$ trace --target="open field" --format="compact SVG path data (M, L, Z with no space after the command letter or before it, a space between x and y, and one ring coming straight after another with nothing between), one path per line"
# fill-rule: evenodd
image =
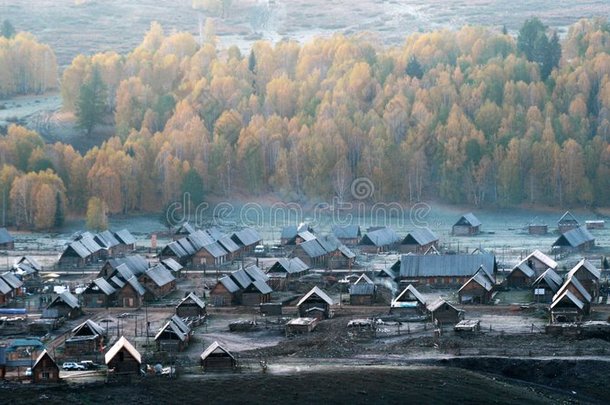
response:
M568 26L581 18L610 15L610 7L605 0L570 1L566 0L543 0L537 1L517 0L510 2L498 0L451 0L447 1L395 0L365 0L356 2L341 0L329 2L325 0L275 1L234 0L225 17L217 19L216 30L222 47L236 45L246 52L254 40L261 38L276 41L286 38L304 41L319 35L331 35L336 32L350 34L366 31L374 33L386 44L401 44L407 34L445 28L452 29L466 25L484 25L500 28L504 25L512 32L516 32L525 19L535 15L548 25L565 33ZM186 31L198 35L199 19L207 16L205 12L196 12L191 8L192 0L88 0L77 2L73 0L41 0L22 2L3 0L0 4L0 18L9 18L19 30L30 31L43 42L51 45L56 51L60 66L67 66L78 53L89 54L111 50L126 54L139 44L151 21L159 21L167 32Z

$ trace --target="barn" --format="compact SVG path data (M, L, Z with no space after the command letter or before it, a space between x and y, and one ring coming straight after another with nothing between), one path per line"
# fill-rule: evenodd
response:
M553 243L552 247L562 252L585 251L592 249L595 245L595 237L584 227L578 227L573 229L569 230L564 233Z

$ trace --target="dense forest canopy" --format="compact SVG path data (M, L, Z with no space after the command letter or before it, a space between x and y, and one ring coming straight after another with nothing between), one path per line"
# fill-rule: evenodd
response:
M87 107L114 117L117 135L82 155L66 144L45 145L36 134L14 126L0 142L0 189L9 190L11 209L28 211L15 217L24 224L35 224L37 195L55 193L57 203L65 202L70 212L83 213L90 197L103 199L109 213L158 210L187 192L198 201L207 195L230 196L238 190L258 195L272 192L286 200L347 197L352 178L367 177L376 186L372 200L418 201L424 199L479 205L512 205L526 203L557 206L610 205L610 25L602 19L578 21L561 42L537 20L527 20L518 38L485 28L467 26L456 32L447 30L410 35L400 47L384 47L369 35L320 37L306 44L284 41L276 45L257 41L248 55L242 55L236 46L225 50L216 49L213 24L206 24L206 39L200 44L190 33L167 34L154 22L140 45L126 56L111 52L77 57L63 73L61 88L65 110L78 112ZM18 180L26 178L32 189L29 210L19 205ZM85 131L94 130L96 122L82 124ZM96 81L100 91L90 91Z

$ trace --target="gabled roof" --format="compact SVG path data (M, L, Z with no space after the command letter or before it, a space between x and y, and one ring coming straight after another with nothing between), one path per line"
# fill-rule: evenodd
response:
M316 238L313 240L305 241L298 245L297 249L301 249L311 258L315 258L323 256L328 253Z
M239 245L246 246L250 246L258 243L263 239L260 235L255 229L251 228L245 228L236 232L232 235L232 239Z
M132 286L135 291L141 296L145 295L146 290L144 288L140 283L135 276L132 276L132 277L126 280L126 283Z
M575 248L580 246L586 243L595 241L595 237L584 227L579 227L570 230L561 235L553 244L552 247L559 246L567 246Z
M538 285L543 281L544 281L554 294L561 288L563 281L562 277L553 270L554 269L549 268L538 277L532 284L534 287Z
M555 296L554 297L550 308L553 309L559 304L567 300L579 309L581 310L585 307L585 303L577 297L574 293L569 290L562 291L562 293Z
M464 214L454 225L455 226L469 226L476 227L482 225L481 221L471 212L471 213Z
M38 365L43 359L43 358L48 357L51 361L51 362L56 364L55 359L50 355L46 349L40 353L32 366L32 369L36 368Z
M494 255L486 253L484 254L467 254L445 255L418 255L410 254L401 256L399 274L401 278L435 277L439 276L448 277L465 277L472 276L482 266L489 275L492 280L496 266L496 260Z
M138 276L143 273L148 269L149 265L148 261L140 255L136 254L120 258L116 258L108 260L108 262L112 267L116 269L119 265L124 264L129 268L134 275Z
M148 277L159 287L161 287L175 280L174 275L166 268L163 265L159 264L153 267L148 268L144 274Z
M194 292L190 292L189 294L180 301L176 307L179 307L187 302L192 302L197 306L201 308L205 308L205 306L206 306L204 301L194 294Z
M271 274L280 273L285 273L289 274L300 273L310 269L299 257L295 257L290 259L284 258L280 258L271 266L267 272Z
M568 211L566 211L560 218L558 221L558 225L567 224L574 224L578 225L579 223L575 216Z
M259 280L255 280L247 287L247 291L248 290L256 289L259 293L264 294L270 294L273 290L263 281Z
M549 268L553 269L557 269L558 263L547 255L541 252L540 250L536 249L525 258L524 261L528 261L535 258Z
M215 241L218 241L220 238L224 236L220 229L214 226L206 229L205 228L205 232Z
M6 294L10 293L13 289L1 278L0 279L0 294Z
M317 296L324 301L329 305L333 305L333 300L322 290L319 287L315 286L299 300L296 306L298 307L308 300L311 296L315 295Z
M5 272L5 273L0 274L0 278L4 280L12 289L16 289L21 287L24 283L16 277L13 273L9 272Z
M69 306L70 308L75 309L80 307L77 297L73 295L73 294L66 290L57 296L55 298L48 306L47 309L51 308L57 304L61 302L62 302Z
M510 277L513 273L517 271L521 271L526 277L530 278L534 276L535 275L535 271L531 268L530 268L525 260L523 260L515 266L511 271L507 277Z
M71 242L67 247L62 254L62 256L66 255L70 250L76 253L76 255L82 258L86 258L90 256L91 252L79 241L74 241L76 242Z
M253 281L257 280L259 281L266 282L270 279L269 278L258 266L254 265L249 266L243 269L247 274Z
M116 289L120 289L124 287L126 283L124 280L123 280L118 276L112 276L108 281L112 283L112 286L116 287Z
M187 337L187 333L185 333L181 330L177 324L170 320L163 326L155 336L154 339L156 341L160 338L162 334L166 332L170 333L175 336L181 341L185 341Z
M586 302L590 303L592 299L591 295L589 293L578 279L574 277L568 277L564 282L553 298L553 301L565 291L568 290L571 284L581 295Z
M233 253L239 250L239 246L233 241L229 235L224 235L218 239L217 243L229 253Z
M447 305L452 308L456 311L461 313L461 310L457 308L445 300L441 298L438 298L438 299L434 301L430 304L427 307L428 311L433 312L434 312L440 308L444 305Z
M195 254L198 249L196 249L196 248L191 241L194 240L189 237L185 238L183 238L176 241L175 242L185 251L188 256L191 256Z
M230 276L236 283L238 285L243 289L248 287L252 282L251 278L247 274L244 269L240 269L236 271L235 271L230 274Z
M136 240L130 232L126 229L122 229L114 233L114 235L119 242L126 245L135 244Z
M363 237L360 243L362 245L373 245L379 247L391 245L400 241L399 237L393 229L386 227L384 227L367 233Z
M97 335L101 336L105 335L105 331L104 330L100 325L93 321L89 319L72 329L72 334L76 334L82 329L86 327L88 327L90 331Z
M213 244L215 241L211 236L202 230L195 231L197 232L192 233L188 236L186 238L190 243L194 248L197 251L207 245ZM182 241L185 237L177 241L182 245Z
M297 226L295 225L289 225L282 228L281 235L281 239L292 239L296 237L297 233Z
M171 242L165 246L160 255L163 256L172 256L180 258L184 258L190 256L190 254L176 241Z
M354 283L354 285L361 284L374 284L374 282L364 273L360 275L360 276Z
M105 355L105 364L108 364L117 354L120 350L125 349L137 362L141 364L141 355L129 341L123 336L109 349L109 351Z
M108 230L99 233L94 236L94 239L101 247L106 248L111 248L120 244L120 243L115 237L113 233Z
M361 283L359 284L354 284L350 286L349 290L349 294L352 295L370 295L374 294L375 290L375 284Z
M97 289L107 295L111 295L112 294L117 290L107 282L104 278L100 277L92 281L89 287L89 288L93 289Z
M91 233L87 232L85 232L80 235L77 240L79 242L92 254L97 252L103 249L94 239L94 237Z
M316 236L312 233L308 231L302 231L298 232L297 236L305 241L316 239Z
M405 236L401 243L403 244L411 245L415 244L416 245L423 246L434 242L439 240L438 236L428 228L416 228Z
M232 278L228 276L223 276L225 277L220 278L218 282L222 284L230 293L235 293L239 291L240 287L234 282Z
M337 225L332 227L332 232L337 238L342 239L355 239L361 237L361 230L359 225L353 225L339 226Z
M23 256L15 262L15 265L24 264L29 264L33 269L37 271L41 271L42 270L42 266L40 264L34 257L26 255L27 256Z
M601 271L596 268L593 264L584 258L583 258L571 269L567 275L567 279L573 276L582 268L583 268L589 272L595 279L599 280L601 276Z
M229 357L233 359L235 359L233 355L226 349L220 345L217 341L214 341L200 356L200 360L205 360L208 356L214 353L216 354L220 354L224 353L225 354Z
M182 223L175 232L176 235L188 235L193 233L197 231L196 230L188 221L183 223Z
M119 277L123 280L126 281L130 278L134 277L134 275L130 268L125 263L121 263L123 264L118 265L111 274L112 275L110 276L115 275Z
M10 234L6 228L2 227L1 229L0 227L0 244L4 244L14 242L14 239Z
M226 250L222 248L220 244L216 242L203 246L201 249L207 251L212 257L217 258L222 257L227 255L227 251Z
M476 283L483 287L486 291L490 291L493 289L493 285L489 278L485 274L484 272L477 271L475 275L470 278L458 291L458 292L465 288L466 286L472 282Z
M162 260L159 262L169 270L175 272L177 272L183 269L183 266L176 261L172 258L167 258Z
M422 305L426 305L426 301L422 294L412 285L410 283L392 302L402 302L411 301L411 299L407 299L411 296L414 297L416 301L420 302Z

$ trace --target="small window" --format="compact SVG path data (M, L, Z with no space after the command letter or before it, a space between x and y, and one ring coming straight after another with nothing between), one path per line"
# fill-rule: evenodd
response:
M42 372L41 374L41 378L47 380L50 378L50 373L48 372Z

